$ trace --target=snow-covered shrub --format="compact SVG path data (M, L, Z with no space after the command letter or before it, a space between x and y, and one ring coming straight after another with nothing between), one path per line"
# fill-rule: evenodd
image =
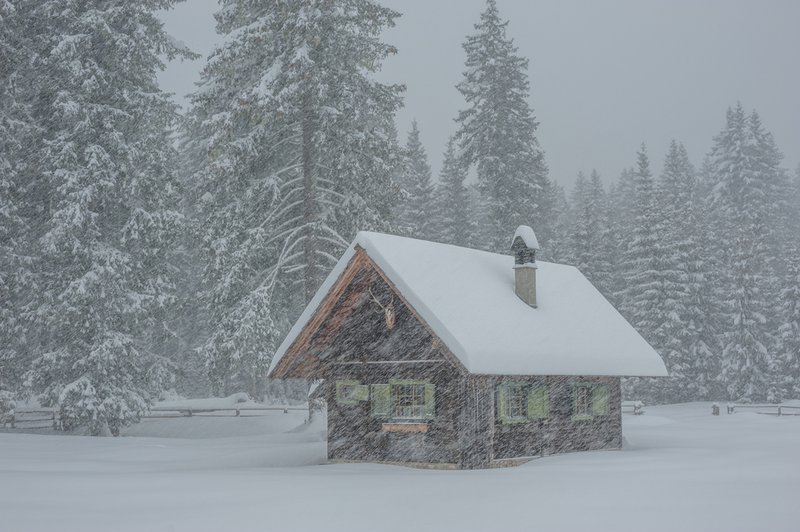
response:
M118 435L122 427L139 421L141 415L147 408L147 403L141 396L128 390L121 389L113 390L97 390L87 378L81 378L64 388L58 399L58 412L62 429L69 431L85 427L91 435Z
M245 392L238 392L240 393L235 393L228 397L233 399L236 403L245 403L251 400L251 397Z

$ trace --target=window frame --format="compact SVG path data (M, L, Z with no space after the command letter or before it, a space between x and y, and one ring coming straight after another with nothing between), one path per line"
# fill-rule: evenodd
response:
M391 423L426 423L435 419L436 409L435 403L436 399L436 387L430 380L396 379L391 379L387 382L370 384L370 406L371 416L385 420ZM412 405L413 408L421 408L421 412L412 412L413 416L402 416L397 414L397 395L396 391L398 386L420 386L421 395L416 395L417 399L421 398L421 404Z
M426 403L425 398L425 383L418 381L390 381L390 399L391 403L390 414L390 419L401 421L417 421L426 419L425 412ZM411 398L411 404L407 405L403 404L399 404L401 398ZM405 415L397 411L398 409L410 409ZM409 388L401 393L397 390L401 388Z
M550 417L550 386L546 383L540 382L518 381L501 381L496 386L496 419L502 424L510 425L536 422ZM510 415L509 406L512 401L522 403L516 405L514 414L518 414L517 407L522 406L522 415ZM541 400L537 414L532 413L535 399ZM533 394L541 394L538 398Z
M611 415L610 393L609 384L602 382L577 382L573 384L572 419L576 421L588 421L597 418L603 418ZM585 411L581 412L578 407L579 403L580 394L585 394ZM603 405L604 408L600 409L598 405Z

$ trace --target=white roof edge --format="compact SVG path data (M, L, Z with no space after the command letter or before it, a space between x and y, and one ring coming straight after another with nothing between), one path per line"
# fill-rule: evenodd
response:
M517 237L522 238L526 246L531 249L539 250L539 244L533 229L529 226L524 225L520 225L516 230L512 239L512 246Z

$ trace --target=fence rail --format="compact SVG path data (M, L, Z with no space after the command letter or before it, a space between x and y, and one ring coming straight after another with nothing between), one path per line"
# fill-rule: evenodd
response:
M280 411L286 414L290 411L308 411L308 406L230 407L218 408L171 407L157 406L150 409L146 414L142 415L140 419L173 419L185 417L221 417L216 413L229 413L234 417L262 417L268 414L258 412ZM34 410L16 410L11 412L4 418L0 418L0 428L5 428L31 430L59 429L61 424L57 411L53 409L38 409ZM32 426L28 424L48 422L47 426ZM28 418L27 415L45 415L48 417Z
M308 411L308 406L272 406L270 407L250 407L206 408L172 407L155 407L150 409L150 414L141 417L144 419L151 419L200 416L218 413L231 413L236 417L259 417L258 415L246 414L247 412L280 411L287 413L290 411ZM167 415L171 412L177 415Z
M755 410L759 414L781 416L800 416L800 406L771 404L763 405L741 404L730 404L731 413L734 413L738 410L745 410L750 409Z
M38 410L14 410L7 414L5 418L0 419L0 428L10 427L12 429L18 428L28 430L57 429L59 425L56 413L53 409L42 409ZM28 418L27 415L45 415L48 417ZM44 426L29 426L33 423L46 423L48 424Z

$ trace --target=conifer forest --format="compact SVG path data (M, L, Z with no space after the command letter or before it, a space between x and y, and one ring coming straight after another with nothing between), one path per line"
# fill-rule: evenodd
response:
M524 56L514 40L524 27L504 17L504 1L487 0L462 41L461 78L451 89L460 103L437 168L433 169L419 122L400 130L395 116L404 105L405 80L387 81L380 71L404 50L383 35L403 18L378 0L221 0L214 15L219 44L204 58L166 32L158 14L175 6L178 0L0 0L0 403L33 399L58 411L65 428L85 427L93 434L120 434L168 392L190 397L226 396L241 391L258 400L306 401L307 383L266 379L277 347L359 230L375 231L509 254L514 228L532 225L541 246L537 259L576 266L663 358L671 377L624 380L622 398L660 404L695 401L778 402L800 398L800 170L785 162L797 160L798 145L779 146L765 121L749 101L717 101L718 123L705 133L711 147L706 153L691 152L679 137L658 149L667 155L654 160L645 144L631 145L629 161L612 176L590 170L559 177L550 172L537 110L549 104L537 97L535 57ZM169 61L203 60L198 82L184 110L156 80Z

